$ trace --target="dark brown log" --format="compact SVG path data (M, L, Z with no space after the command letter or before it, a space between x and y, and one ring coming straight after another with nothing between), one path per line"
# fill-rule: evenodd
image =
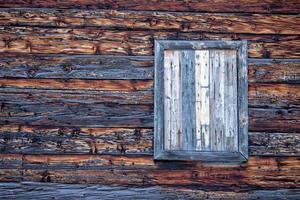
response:
M138 104L143 105L153 105L153 91L123 91L121 86L119 91L118 91L78 90L56 90L32 89L10 88L0 88L0 102L4 104L6 103L24 104L29 104L34 102L45 103L75 103L98 104L104 104L106 103L122 105ZM3 104L2 110L4 108Z
M132 161L138 158L113 156L49 156L25 155L23 164L24 168L24 180L31 181L66 182L67 183L86 183L140 185L170 185L185 186L192 185L204 189L231 190L245 190L261 188L293 188L298 187L300 158L294 157L269 158L251 157L248 162L240 165L225 165L207 164L184 162L168 162L152 163L153 156L139 158L136 162Z
M74 79L78 78L83 79L153 79L153 57L133 56L105 56L83 55L75 55L71 56L63 55L28 55L24 54L20 55L8 54L0 54L0 77L36 78L70 78Z
M260 84L254 83L250 83L249 86L248 96L249 102L249 106L254 107L286 107L284 108L300 107L300 85L296 84L292 85L293 84L268 84L258 83Z
M76 78L85 79L153 79L153 69L154 61L152 56L115 56L81 55L65 55L15 54L2 53L0 56L0 77L19 78L69 78L76 79ZM249 59L249 82L264 83L278 82L283 83L300 83L300 59L278 59L274 60L270 59Z
M189 32L205 32L228 33L243 33L266 34L300 34L300 17L297 15L271 15L249 14L245 15L239 14L214 14L202 13L198 14L190 13L160 12L130 11L92 10L79 10L31 9L9 9L0 9L0 25L5 26L16 25L20 26L59 27L93 27L119 29L126 29L138 30L142 29L149 30L167 30Z
M249 135L249 154L252 155L259 155L280 156L300 156L300 133L268 133L250 132Z
M130 10L151 10L155 11L159 10L166 11L181 11L204 12L228 12L265 13L275 13L298 14L300 11L299 1L295 0L241 0L237 1L233 0L217 0L195 1L173 0L130 0L132 1L124 0L111 1L103 0L66 0L62 1L52 0L0 0L0 7L9 7L13 8L20 7L31 7L40 8L44 7L51 8L73 8L96 9L94 8L103 9Z
M124 91L124 86L119 84L117 80L113 81L117 87L115 92L103 91L99 91L99 97L95 91L83 90L79 91L65 90L69 86L65 86L63 82L57 80L47 79L46 83L58 83L56 84L43 84L45 79L0 79L1 86L10 86L10 88L2 88L0 91L3 95L1 98L1 109L0 122L2 125L7 124L59 126L94 127L153 127L153 94L151 90L142 92L136 91L132 93ZM257 84L249 85L249 114L250 130L262 132L266 131L279 132L299 132L300 117L299 102L299 86L286 84ZM81 80L77 80L69 87L84 89L81 85ZM84 80L86 86L92 85L90 80ZM45 88L52 89L65 89L60 91L56 90L40 90ZM35 88L39 90L17 89L20 88ZM152 86L152 80L146 83Z
M228 40L249 40L248 48L249 52L249 57L260 58L299 58L300 36L294 35L270 35L224 34L202 33L197 32L193 33L161 32L137 31L122 31L102 30L89 28L81 29L66 29L62 28L58 29L48 28L11 27L0 27L0 52L23 53L49 53L54 54L58 53L73 54L91 54L114 55L153 55L153 39L199 39L203 40L207 39L215 40L219 39Z
M6 181L4 182L17 181L21 181L22 179L22 160L23 156L22 155L14 154L0 154L0 180L1 182Z
M248 76L249 78L249 82L268 83L272 82L293 83L300 83L300 61L299 59L281 60L259 59L250 59L248 68L249 70Z
M261 132L259 131L281 132L300 132L300 110L297 108L285 108L287 109L281 108L268 109L260 108L250 108L249 111L249 130L252 131L256 131Z
M63 154L67 153L78 154L100 154L104 153L115 154L152 154L153 150L152 144L153 134L153 129L146 129L114 128L44 128L20 126L2 126L0 129L0 153L20 153L41 154L45 153L56 154Z
M133 154L153 154L153 148L152 144L153 136L153 129L148 129L112 128L49 128L20 126L2 126L0 129L0 152L5 153L18 153L41 154L120 154L124 154L128 155ZM299 142L300 138L300 133L265 133L249 132L249 155L290 156L300 156L300 146Z
M25 88L48 89L69 89L76 90L80 89L89 90L115 91L121 90L126 91L147 90L151 90L153 86L153 80L90 80L68 79L63 79L65 80L59 79L10 79L2 78L0 81L0 87L14 87Z

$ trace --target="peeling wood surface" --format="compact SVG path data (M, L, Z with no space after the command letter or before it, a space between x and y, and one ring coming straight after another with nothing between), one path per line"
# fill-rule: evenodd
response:
M232 0L220 0L194 1L172 0L132 0L129 2L126 0L111 1L101 0L67 0L63 1L49 0L31 0L33 1L25 0L0 0L0 7L7 7L14 8L18 7L37 8L61 8L68 9L72 8L91 9L104 9L127 10L148 10L155 11L159 10L168 11L179 11L202 12L227 12L234 13L232 12L259 13L274 13L297 14L300 12L300 8L299 1L295 0L242 0L238 1Z
M150 79L154 78L153 71L154 62L152 56L116 56L82 55L58 55L24 54L0 53L0 77L3 78L51 78L60 79L69 78L74 79L78 78L83 79ZM249 75L249 82L263 83L300 83L300 59L249 59Z
M153 129L137 128L62 128L56 127L48 128L29 126L5 125L0 128L0 152L5 153L45 154L100 154L141 155L145 154L148 155L153 155L153 146L152 142L153 138ZM300 148L299 143L300 137L299 133L278 133L256 132L249 132L249 154L259 156L300 156Z
M22 161L23 171L22 169L23 181L31 181L77 183L120 184L125 185L146 186L155 185L178 186L188 186L210 190L241 191L247 191L255 189L299 188L299 157L276 157L272 158L262 157L250 157L249 162L239 165L222 165L204 164L192 162L164 162L154 163L151 156L135 156L85 155L24 155Z
M19 183L0 183L0 196L6 199L10 199L12 198L17 200L26 198L29 199L76 199L80 198L89 199L99 199L100 195L102 200L113 200L115 197L127 200L136 199L156 199L160 200L167 199L185 199L189 200L198 199L237 199L241 200L248 199L288 199L295 200L299 198L300 193L299 189L264 190L255 190L251 192L241 192L237 193L228 191L208 191L178 187L163 187L159 186L143 187L135 187L113 186L102 185L72 184L41 183L29 182L23 182Z
M264 35L242 34L232 34L200 33L194 32L190 33L158 31L136 31L114 30L105 30L93 28L78 29L64 28L58 28L18 27L5 26L0 28L0 52L13 53L30 53L57 54L61 53L68 54L90 54L113 55L137 55L142 56L149 55L153 55L153 39L177 39L200 40L248 40L248 44L249 57L254 58L300 58L299 50L300 42L300 35Z
M0 107L0 180L4 185L0 184L0 196L11 198L15 187L19 187L14 197L22 200L26 193L34 199L52 197L61 193L63 197L78 197L81 191L92 198L100 193L114 200L116 191L130 199L144 197L154 198L211 199L221 198L234 199L269 199L299 199L299 143L300 123L299 114L300 53L299 19L300 5L298 0L255 0L229 1L135 0L128 1L78 0L57 1L53 0L0 0ZM153 95L154 63L153 52L155 39L208 40L248 40L249 62L249 151L250 159L248 163L233 166L187 162L153 162ZM7 182L31 181L71 183L101 183L107 185L99 187L76 185L74 191L71 185L41 185L33 183L19 183L8 185ZM113 189L106 184L117 184L143 186L148 188L117 187ZM156 185L175 186L175 189L164 189ZM65 193L65 188L72 189L70 196ZM179 192L179 185L184 186ZM45 192L43 197L40 191Z
M84 11L80 10L30 9L0 9L0 25L4 26L15 25L21 26L58 27L94 27L120 29L133 29L137 30L141 29L152 30L171 30L187 32L209 32L232 33L276 34L300 34L300 17L297 15L271 15L249 14L245 15L241 14L215 14L201 13L197 14L191 13L161 12L129 11L93 10Z

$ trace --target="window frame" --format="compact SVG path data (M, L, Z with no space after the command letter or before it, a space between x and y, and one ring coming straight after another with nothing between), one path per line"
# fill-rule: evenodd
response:
M248 60L248 56L247 41L244 40L240 41L223 41L205 40L199 41L177 40L155 40L155 64L154 95L154 160L194 160L212 162L243 162L248 160ZM177 150L172 150L170 151L164 150L164 74L164 50L209 50L211 49L218 50L224 50L228 49L237 50L237 71L238 117L238 151L234 152L208 151L210 152L199 151Z

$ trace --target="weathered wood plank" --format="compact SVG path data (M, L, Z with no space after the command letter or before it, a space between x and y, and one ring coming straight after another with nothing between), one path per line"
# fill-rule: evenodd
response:
M180 105L182 110L180 114L180 119L182 124L182 128L181 132L183 140L181 140L182 146L181 150L195 150L196 144L196 134L195 130L196 124L195 117L196 119L195 107L196 105L195 100L195 51L187 50L183 50L185 51L181 51L181 61L180 66L181 68L179 84L181 84L181 89L179 90L179 94L182 100Z
M286 156L300 156L300 133L290 133L292 134L284 133L268 133L250 132L249 135L249 153L252 155L266 155L273 156L277 155Z
M299 199L300 193L300 189L260 190L255 190L247 192L227 191L215 191L201 190L196 188L172 187L153 186L147 187L138 187L122 186L102 185L96 184L92 185L84 184L70 184L48 183L32 182L10 183L5 182L0 184L0 196L6 199L14 199L19 200L32 198L33 199L76 199L80 198L89 199L99 199L100 196L103 200L110 199L115 199L117 197L124 200L139 199L154 199L158 200L171 199L184 199L188 200L203 199L211 200L220 199L247 200L248 199L265 199L269 200L274 199L286 199L295 200Z
M177 134L182 132L181 117L180 118L181 110L181 98L180 93L181 89L180 82L180 51L165 51L164 54L164 131L165 135L164 140L164 149L169 150L176 150L181 149L181 134Z
M224 62L225 60L224 68L225 66L224 73L224 84L225 88L224 97L224 102L225 106L224 111L225 122L224 127L223 140L222 142L224 146L223 148L227 151L238 151L238 121L237 116L238 110L238 106L237 101L238 95L237 74L238 76L237 55L237 51L224 51Z
M61 128L53 127L46 128L42 127L10 125L5 125L0 127L0 149L1 153L14 153L37 154L121 154L132 155L153 154L153 147L152 143L153 137L153 129L127 128ZM257 156L300 156L300 151L299 141L300 133L277 133L249 132L249 154ZM13 163L5 161L7 167L14 167Z
M0 9L0 25L5 26L16 25L20 26L69 27L92 27L124 29L130 29L137 30L141 29L154 30L173 30L187 32L207 32L230 33L244 33L267 34L300 34L300 17L297 15L272 15L250 14L245 15L241 14L223 14L195 13L158 12L132 11L120 11L100 10L72 10L68 9L64 10L48 9L16 9L10 8L8 9Z
M299 175L299 158L295 157L277 157L273 158L251 157L248 162L240 165L206 165L199 163L198 164L187 162L174 162L167 164L162 163L153 165L152 156L144 157L138 161L143 163L133 164L132 160L137 158L123 157L116 157L120 162L114 164L115 160L111 157L99 156L96 160L95 156L84 156L84 160L79 156L44 156L24 155L24 180L29 181L43 181L54 182L77 183L95 183L137 185L179 185L184 186L193 185L199 188L216 189L221 187L225 190L245 190L261 188L269 189L280 188L291 188L298 187ZM95 167L97 162L100 166ZM127 162L129 158L132 162ZM100 164L104 163L105 167Z
M66 8L97 9L135 10L148 10L155 11L159 10L164 11L179 11L202 12L227 12L231 13L235 12L250 13L275 13L298 14L300 11L300 6L298 0L276 0L242 0L238 1L230 0L220 0L216 1L212 0L204 1L193 1L171 0L131 0L130 2L126 0L111 1L99 0L66 0L62 1L50 0L35 0L31 1L27 0L26 1L22 0L0 0L0 7L5 7L14 8L18 7L39 8Z
M16 126L2 126L0 129L0 152L5 153L49 154L130 154L152 154L153 150L152 145L153 132L152 129L146 129L114 128L47 128L36 127Z
M15 27L0 27L0 52L13 53L24 53L55 54L59 53L70 54L86 54L119 55L153 55L153 39L180 39L215 40L219 39L228 40L248 40L249 57L254 58L299 58L300 36L294 35L281 36L275 35L229 34L199 33L155 32L143 31L122 31L102 30L90 28L80 29L71 29L63 28L57 29L49 28Z
M249 59L248 73L249 81L250 83L254 82L263 83L263 82L268 83L282 82L283 83L300 83L300 60L298 59L292 59L288 60L284 59L280 60L258 59Z
M33 55L29 54L20 54L0 53L0 77L8 77L12 78L16 77L21 78L61 78L100 79L153 79L153 56L109 56L87 55L45 55L37 54ZM259 83L264 82L269 83L273 82L292 83L300 83L300 59L278 59L274 60L270 59L249 59L249 82L254 82Z
M115 91L120 90L124 91L145 90L151 90L153 86L153 80L91 80L69 79L22 79L4 78L0 78L0 87L17 87L21 88L50 89L64 89L83 90L81 89L88 90L94 90Z
M36 78L68 78L77 79L75 78L84 79L153 79L153 58L149 57L111 56L102 56L80 55L67 56L65 55L27 55L1 54L0 61L0 77Z
M196 118L195 116L196 124L195 129L197 141L196 142L196 150L202 150L206 151L210 149L209 136L209 77L210 79L209 73L210 69L209 68L209 50L196 50L195 53L195 93L196 103L195 101L196 111Z
M0 182L6 181L4 182L18 181L22 181L22 155L6 154L0 154Z
M138 119L135 123L142 125L143 118L148 126L152 127L153 120L151 116L153 115L153 91L124 91L120 90L116 91L99 91L77 90L43 90L44 88L39 88L35 83L34 87L40 90L17 88L13 87L9 88L0 88L1 118L1 123L14 123L23 124L28 122L36 124L42 121L45 124L51 124L51 121L57 125L72 126L75 122L69 122L73 117L84 121L77 121L84 126L96 126L100 123L101 119L95 116L89 116L93 113L97 113L97 116L107 116L108 118L109 113L103 113L110 108L117 115L122 114L125 118L117 120L117 118L107 119L102 118L104 122L119 126L119 120L129 120L130 123ZM299 131L299 100L298 96L299 86L287 84L257 84L249 86L249 94L250 124L249 128L253 131L270 131L295 132ZM47 112L50 112L48 117L53 116L52 120L47 119ZM66 114L71 114L70 118L65 118ZM62 122L58 121L54 122L57 116ZM81 111L84 115L81 118ZM32 80L28 80L30 84ZM129 114L122 113L123 111ZM93 110L88 111L89 108ZM135 111L138 111L139 115Z
M37 102L46 104L49 103L76 103L99 104L103 103L120 104L118 105L127 104L134 104L153 105L153 91L149 90L145 91L124 91L120 90L116 91L111 91L79 90L56 90L34 89L27 89L17 88L0 88L0 101L2 105L2 111L4 108L4 103L14 103L22 105L29 104L33 102Z
M281 132L299 132L300 130L300 110L297 108L276 108L272 109L258 108L249 108L249 131L260 131Z
M105 127L153 127L153 105L143 105L125 104L121 105L114 103L103 103L99 104L62 102L41 103L37 100L30 103L9 103L11 102L2 103L2 110L0 116L0 125L11 124L22 124L46 126L70 126Z
M300 85L298 84L266 84L262 83L258 84L250 83L249 86L248 97L250 106L253 107L274 107L281 108L279 107L294 108L292 107L299 108L300 106Z

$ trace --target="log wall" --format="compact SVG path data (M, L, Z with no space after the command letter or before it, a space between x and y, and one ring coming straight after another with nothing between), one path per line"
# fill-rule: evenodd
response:
M48 182L117 184L141 186L162 185L191 187L203 190L219 190L239 192L260 189L300 189L300 5L298 0L278 1L268 0L216 1L146 0L138 1L68 0L64 1L48 0L16 0L0 1L0 181L37 181ZM211 164L192 162L153 162L153 79L154 61L153 52L155 39L220 40L248 40L249 64L249 162L239 165Z

